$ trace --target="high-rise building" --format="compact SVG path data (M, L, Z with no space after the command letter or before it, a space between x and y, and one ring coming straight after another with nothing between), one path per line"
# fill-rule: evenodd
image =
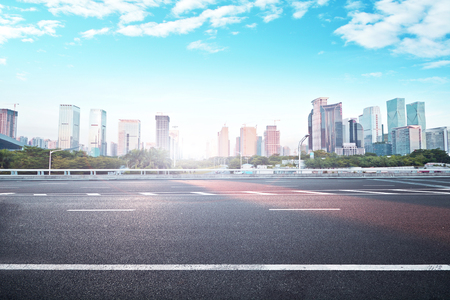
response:
M365 148L365 143L364 134L364 130L363 126L359 123L357 123L355 119L349 119L348 124L349 132L347 133L349 136L349 143L353 143L355 144L357 148Z
M439 149L445 151L449 154L450 154L450 147L449 143L450 139L450 131L449 127L440 127L438 128L427 129L426 132L426 148L431 150L434 149Z
M12 138L16 139L17 131L17 124L18 112L16 111L11 110L7 109L0 109L0 134L2 134Z
M167 151L170 151L169 133L170 124L170 120L169 116L165 115L157 115L155 116L156 124L156 142L157 148L159 148L163 149Z
M280 131L278 130L277 129L276 125L268 125L266 126L266 130L264 133L264 144L265 154L268 158L269 157L275 154L281 154L280 137Z
M118 151L118 145L117 143L111 142L110 145L109 156L115 157L116 155L117 157Z
M283 149L283 154L281 155L286 156L290 156L290 147L286 146L284 146Z
M382 121L380 109L378 106L371 106L373 107L368 107L363 110L363 114L359 118L359 122L362 126L364 131L364 141L365 147L366 145L366 151L370 152L368 148L370 148L373 143L382 142Z
M106 117L107 115L105 110L99 109L90 109L89 130L89 142L88 146L90 155L94 157L103 156L107 155L106 130Z
M18 138L15 139L22 143L26 145L28 145L28 137L22 136L21 136ZM55 147L56 149L56 146Z
M173 129L169 130L170 146L170 157L174 162L177 160L181 159L180 143L178 142L180 141L179 134L178 126L173 126Z
M59 111L59 119L58 142L58 147L61 149L65 149L74 148L79 146L80 128L80 108L74 105L66 104L61 104Z
M240 128L240 152L242 156L251 156L256 155L257 151L257 142L256 127L251 127L245 126Z
M330 105L324 105L321 107L322 123L322 130L323 134L322 139L322 143L325 147L325 150L329 153L335 152L336 148L342 148L343 144L342 127L342 102Z
M388 131L389 133L388 138L390 142L391 140L391 132L392 132L394 128L402 127L406 126L405 105L405 99L403 98L394 98L396 99L389 100L385 103L387 103L387 115Z
M235 150L234 149L235 155L235 156L239 156L241 155L240 152L240 137L236 137Z
M321 150L326 148L325 143L325 133L323 129L322 122L322 114L321 107L327 105L328 97L321 97L313 100L312 102L313 108L309 116L308 121L309 138L308 143L309 141L309 147L311 151Z
M414 150L421 149L422 137L421 127L417 125L411 125L395 128L391 132L392 150L393 154L402 155L406 155L412 153Z
M139 150L140 148L141 124L140 120L119 120L117 156L121 156L126 154L130 151L135 149Z
M257 136L257 151L256 155L261 156L265 155L265 153L263 145L264 144L263 137L261 136Z
M422 149L426 149L426 127L425 106L425 102L415 102L406 105L407 117L407 125L417 125L421 126L422 134Z
M228 127L224 126L218 134L218 156L221 157L226 157L230 156L230 147L229 134Z

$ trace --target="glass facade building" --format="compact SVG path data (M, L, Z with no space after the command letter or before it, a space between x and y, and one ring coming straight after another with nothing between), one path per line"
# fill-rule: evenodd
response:
M264 134L264 144L265 154L268 158L269 157L275 154L281 154L280 137L280 131L278 130L277 129L276 125L267 125Z
M450 140L450 132L449 127L440 127L436 128L428 129L426 131L426 143L427 143L426 147L431 150L434 149L439 149L445 151L449 154L450 154L449 140Z
M421 127L417 125L406 126L402 127L394 128L391 133L392 145L392 150L393 154L400 155L406 155L412 153L414 150L421 149L422 140L422 136Z
M0 109L0 134L2 134L12 138L16 139L17 131L17 124L18 112L13 110L7 109Z
M380 109L378 106L371 106L373 107L368 107L363 110L363 114L359 118L359 122L362 126L364 131L364 142L367 152L372 152L367 148L371 148L372 143L382 142L382 121Z
M61 149L65 149L74 148L79 146L80 128L80 108L74 105L65 104L61 104L59 111L59 118L58 141L58 147Z
M239 151L242 155L243 156L247 156L249 157L257 154L257 142L256 127L249 127L245 126L247 127L241 127L240 132L240 151Z
M163 149L169 152L170 150L169 132L170 128L170 120L169 116L163 115L157 115L155 116L156 124L156 147L162 149Z
M321 150L325 150L326 146L325 145L325 134L322 122L322 112L321 107L327 105L328 97L322 97L314 99L312 102L313 108L309 116L309 129L309 149L312 151Z
M391 134L390 134L394 129L395 128L406 126L405 105L405 99L403 98L394 98L396 99L389 100L385 103L387 103L387 119L389 136L388 137L389 141L391 141Z
M327 105L321 106L321 113L322 117L321 128L323 135L322 143L325 147L324 149L329 153L335 152L336 148L343 148L343 140L342 129L343 131L342 122L342 103L336 103L338 104Z
M94 157L103 156L107 155L106 130L106 119L107 115L105 110L100 109L90 109L89 128L89 151L90 155Z
M407 117L407 124L405 125L417 125L421 126L422 132L422 149L426 148L426 125L425 106L425 102L413 102L415 103L408 104L406 105Z
M118 126L118 136L117 155L119 156L126 155L130 151L135 149L140 150L141 124L140 120L124 120L120 119Z
M224 126L218 134L218 156L221 157L229 157L230 155L230 147L229 134L228 127Z

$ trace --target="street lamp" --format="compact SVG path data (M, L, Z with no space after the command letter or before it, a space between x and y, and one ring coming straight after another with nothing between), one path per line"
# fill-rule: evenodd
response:
M302 144L309 136L309 134L308 134L304 136L300 141L298 145L298 149L299 161L298 168L300 171L301 167L301 148Z
M79 146L75 147L66 149L61 149L50 151L49 160L49 175L51 175L51 159L52 153L60 151L70 150L74 150L80 147Z

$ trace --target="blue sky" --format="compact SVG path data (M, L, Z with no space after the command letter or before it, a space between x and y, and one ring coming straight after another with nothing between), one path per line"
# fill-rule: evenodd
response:
M307 131L307 117L312 107L310 102L317 97L329 97L329 103L343 102L343 117L358 117L367 106L380 106L386 125L386 101L396 97L406 98L406 103L426 101L427 127L450 126L450 2L446 0L389 0L353 1L321 0L299 1L266 0L246 1L186 0L176 1L164 0L3 0L0 5L0 107L12 108L11 103L19 103L18 135L57 139L58 104L74 104L81 108L81 143L87 144L89 111L92 107L106 110L108 115L107 141L117 142L118 119L140 119L142 123L142 140L149 143L155 140L155 114L162 112L171 116L171 125L178 126L183 139L185 155L204 154L207 139L215 140L218 132L225 123L229 128L232 147L242 125L257 126L258 135L263 135L265 126L276 123L281 132L281 145L294 148Z

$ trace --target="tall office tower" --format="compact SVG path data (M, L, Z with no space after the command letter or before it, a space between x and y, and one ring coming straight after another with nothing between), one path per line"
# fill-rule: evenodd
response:
M365 148L364 131L363 126L354 119L350 119L348 122L348 126L349 130L348 134L349 136L349 143L353 143L355 144L357 148Z
M421 140L422 136L421 127L417 125L411 125L395 128L391 131L392 149L393 154L406 155L412 153L414 150L421 149Z
M350 123L348 122L352 121L356 122L356 118L345 118L347 119L343 119L342 124L342 131L343 143L350 143ZM359 117L361 117L360 115Z
M256 127L249 127L245 126L240 128L240 152L242 156L251 156L256 155L257 151L256 152L257 146L257 142Z
M265 155L265 153L263 145L264 144L263 137L261 136L257 136L257 151L256 155L261 156Z
M65 149L74 148L79 146L80 128L80 108L74 105L66 104L61 104L59 111L59 119L58 142L58 147L61 149Z
M180 143L178 142L180 141L179 134L178 126L173 126L171 130L169 130L170 146L170 157L174 162L177 160L181 159Z
M48 139L46 140L47 148L48 149L56 149L57 147L57 142L56 140L52 140Z
M90 109L89 130L89 142L88 146L90 155L94 157L103 156L107 155L106 130L106 117L107 115L105 110L99 109Z
M309 147L311 151L321 150L326 148L325 143L325 133L322 126L322 114L321 107L327 105L328 97L321 97L313 100L312 102L313 108L309 116L308 121L309 143Z
M322 133L323 131L322 143L325 147L325 150L329 153L335 152L336 148L342 148L343 144L342 127L342 102L330 105L325 105L321 106L322 124Z
M126 154L130 151L135 149L139 150L140 148L141 124L140 120L125 120L119 119L118 138L117 156L121 156Z
M283 149L283 156L290 156L290 148L288 146L284 146Z
M389 100L385 103L387 103L387 113L388 133L389 133L388 137L388 141L391 142L391 132L392 132L394 128L402 127L406 126L405 107L405 99L403 98L394 98L396 99Z
M115 157L116 155L117 157L118 144L113 142L111 142L110 145L109 156Z
M18 138L15 139L22 143L26 145L28 145L28 138L24 136L21 136Z
M170 151L169 135L169 126L170 120L169 116L163 115L157 115L155 116L156 124L156 142L157 148L159 148L163 149L167 151Z
M240 152L240 137L236 137L235 149L234 153L235 151L235 156L239 156L241 155Z
M229 134L228 127L224 126L218 134L218 156L221 157L229 157L230 155L230 147Z
M280 131L278 130L277 129L276 125L268 125L266 126L266 130L264 133L264 147L266 156L269 157L275 154L281 154L280 137Z
M415 102L406 105L407 117L407 125L417 125L421 126L422 132L422 149L426 149L426 127L425 106L425 102Z
M12 138L16 139L17 131L17 124L18 112L16 111L11 110L7 109L0 109L0 134L2 134Z
M362 126L364 131L364 143L366 147L370 147L373 143L382 142L382 121L380 109L378 106L373 106L371 107L364 108L363 113L359 118L359 122ZM367 148L366 151L370 151Z
M449 145L450 137L450 128L448 127L438 127L440 128L436 128L428 129L426 131L426 148L431 150L434 149L438 149L443 150L447 152L447 154L450 154L450 149Z

